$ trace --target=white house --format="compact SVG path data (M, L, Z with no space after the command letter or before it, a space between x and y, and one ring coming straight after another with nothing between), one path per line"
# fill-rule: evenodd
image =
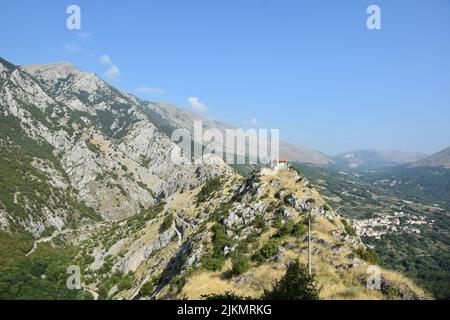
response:
M275 158L272 162L272 166L273 170L277 171L281 170L285 170L289 169L289 163L287 159L282 157L277 157L279 158Z

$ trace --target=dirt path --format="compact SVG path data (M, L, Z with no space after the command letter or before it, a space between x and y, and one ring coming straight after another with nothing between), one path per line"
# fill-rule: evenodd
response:
M180 246L182 242L182 235L180 231L178 229L176 225L176 221L174 221L173 226L174 224L174 229L177 234L178 238L177 246Z
M25 256L29 256L36 251L37 248L39 243L42 243L49 242L58 236L68 234L74 232L81 232L98 228L104 226L109 223L113 222L113 220L109 221L106 221L102 222L92 225L87 225L77 229L68 229L61 231L55 231L51 236L42 238L34 241L32 249L27 253L26 252Z
M192 223L188 222L179 216L177 212L175 215L175 217L179 220L184 224L187 225L192 228L195 229L195 227Z
M130 298L132 300L136 298L139 294L140 291L145 283L149 281L152 276L153 276L154 272L149 272L141 281L139 285L134 291ZM178 215L175 215L173 223L173 227L175 232L176 232L178 239L176 248L180 247L183 239L182 234L178 229L177 226L177 221L175 220L179 219ZM155 297L157 297L161 292L164 288L164 287L160 289L155 293Z

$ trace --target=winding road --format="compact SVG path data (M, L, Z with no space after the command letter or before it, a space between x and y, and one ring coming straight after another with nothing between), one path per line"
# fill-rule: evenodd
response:
M104 226L109 223L115 222L117 220L110 220L91 225L87 225L80 227L82 228L74 229L68 229L61 231L55 231L51 236L42 238L39 239L34 241L32 249L27 253L26 252L25 256L28 256L35 252L39 243L43 243L48 242L52 240L58 236L68 234L74 232L80 232L93 229Z
M182 233L178 230L177 225L177 220L179 220L184 223L190 225L190 224L185 221L182 220L178 215L179 214L175 214L174 217L173 225L172 225L177 235L178 239L177 243L177 247L180 247L182 243L183 238ZM134 291L130 298L132 300L136 298L139 294L140 291L145 283L149 281L152 276L153 276L154 272L149 272L142 280L139 285ZM156 297L161 293L164 288L164 286L157 291L154 295Z

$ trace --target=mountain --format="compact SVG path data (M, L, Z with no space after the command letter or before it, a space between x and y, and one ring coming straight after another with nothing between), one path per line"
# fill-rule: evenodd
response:
M391 151L363 150L356 150L339 154L331 158L336 162L337 165L353 169L373 169L388 166L393 166L405 164L420 160L426 157L426 155L421 153L415 152Z
M228 129L236 129L236 127L206 118L196 113L165 103L149 103L149 107L162 118L176 128L183 128L187 130L192 134L194 129L193 127L194 121L202 121L204 130L210 129L219 130L225 138L225 131ZM332 160L322 153L303 146L295 145L280 141L280 155L298 163L305 163L322 166L332 164L334 160ZM228 153L244 155L246 152L245 148L240 148L236 145L236 149L232 149L229 144L225 144L223 152ZM264 159L267 161L274 160L272 159Z
M152 113L146 103L112 87L94 74L83 72L66 62L49 65L35 65L22 67L0 60L0 115L1 131L0 142L1 152L0 167L1 171L0 186L3 191L0 200L0 228L12 231L24 229L39 237L47 230L60 230L89 219L114 219L133 215L163 199L178 190L198 186L208 179L231 169L223 163L210 159L197 159L195 163L175 164L171 159L171 152L176 146L168 136L168 125Z
M450 147L449 147L445 149L421 160L415 162L410 165L412 167L439 167L447 169L450 169Z
M0 200L0 299L165 299L200 298L205 294L222 294L225 290L257 298L281 277L291 260L307 261L307 223L311 225L312 267L320 289L320 297L326 299L426 299L429 295L402 275L385 269L373 269L378 260L376 254L365 246L350 223L333 210L306 177L294 169L278 172L264 168L245 178L214 154L203 155L190 162L173 162L171 156L177 145L169 137L175 128L191 129L188 124L198 116L171 106L144 101L114 88L93 73L84 72L65 62L48 65L17 66L0 59ZM285 149L307 162L328 163L326 156L287 144ZM74 265L81 269L81 287L77 290L69 290L65 276ZM224 129L228 126L209 120L205 126ZM378 290L369 289L371 275L377 278ZM308 212L313 216L309 223Z
M2 186L11 191L0 200L0 228L12 230L24 228L37 236L47 230L60 230L69 224L82 221L86 215L112 219L135 214L178 190L194 187L212 176L230 168L225 165L217 165L216 161L209 159L209 165L204 165L201 158L192 163L174 164L169 157L176 146L171 139L172 132L178 128L186 128L192 135L194 121L203 121L205 129L217 129L223 132L232 126L209 120L194 113L165 104L148 102L114 88L94 74L81 71L71 64L66 62L43 65L16 66L2 59L0 63L2 135L1 140L5 155L5 172L17 172L12 176L35 176L45 194L55 197L53 208L43 207L45 214L36 216L40 194L31 192L23 179L23 190L19 190L17 181L2 181ZM298 161L317 164L330 163L325 156L317 152L282 143L281 152ZM69 197L76 207L83 208L76 219L68 216L68 212L75 209L61 208L64 197ZM13 164L7 160L10 152L16 152L25 158ZM228 152L242 154L245 150L224 149ZM18 169L23 165L28 171ZM12 216L11 212L21 212Z

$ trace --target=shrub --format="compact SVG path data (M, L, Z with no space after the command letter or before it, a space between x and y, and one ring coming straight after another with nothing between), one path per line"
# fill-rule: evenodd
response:
M356 254L363 260L372 264L378 264L379 260L378 254L373 250L369 249L365 249L363 246L359 246L356 250Z
M317 283L313 275L308 275L307 266L296 261L290 263L285 275L273 286L272 291L265 291L262 297L263 300L318 300L320 291L317 287Z
M345 231L348 235L352 236L356 236L356 231L350 224L347 220L343 219L342 218L342 223L344 226Z
M250 262L249 258L245 255L241 253L238 253L232 256L232 270L233 274L238 275L244 273L249 270L250 266Z
M290 219L281 227L280 231L280 235L283 236L287 236L291 234L293 232L294 228L295 225L293 220L291 219Z
M307 232L307 228L306 225L300 222L296 224L295 225L292 233L295 237L299 237L303 235Z
M212 242L213 246L213 250L212 254L204 258L203 264L207 270L212 271L219 271L223 268L225 261L225 256L223 252L224 247L231 244L231 242L227 235L225 227L221 223L216 223L212 228L213 233Z
M254 224L255 227L264 231L267 231L268 228L263 216L260 214L255 217Z
M95 259L92 255L86 254L87 255L83 255L83 261L84 265L88 266L88 265L92 264L95 260Z
M0 266L0 300L74 300L91 298L82 290L71 290L67 288L67 266L79 264L76 260L76 251L74 247L58 248L54 248L49 244L40 244L37 249L32 255L25 257L24 255L15 257L15 253L21 253L29 245L23 246L18 237L17 248L12 247L9 251L1 251L0 261L7 264ZM5 248L10 243L4 243L0 242L0 247ZM41 277L44 273L47 277Z
M401 293L399 289L391 286L389 285L383 285L381 288L382 292L386 297L389 300L396 300L400 298L401 297Z
M124 278L118 283L118 287L119 291L124 291L130 289L132 286L132 282L130 278Z
M253 298L248 296L244 296L238 295L233 292L229 291L224 292L226 293L220 294L212 294L202 295L201 298L207 300L211 301L215 301L234 300L253 300Z
M277 239L271 238L267 243L263 245L259 251L255 254L254 259L256 261L259 263L262 263L269 258L273 257L277 252L279 247L279 243Z
M225 263L225 256L223 255L218 255L216 256L210 256L205 258L203 263L205 267L208 271L221 271Z
M200 191L197 196L197 202L202 202L206 201L211 194L212 193L218 188L220 187L221 181L220 177L216 177L209 180L205 183Z
M276 216L276 218L274 220L274 227L280 229L282 226L282 218L280 216Z
M297 166L293 165L290 167L292 171L296 172L299 176L302 176L302 174L300 170Z
M153 285L152 281L147 281L141 288L139 294L141 295L139 296L147 297L151 295L153 293L154 289L154 285Z
M162 226L162 230L165 231L169 229L172 225L174 220L173 215L173 213L170 213L164 220Z
M225 246L230 244L230 241L227 234L225 226L219 223L217 223L212 227L213 235L213 244L216 249L223 249Z

